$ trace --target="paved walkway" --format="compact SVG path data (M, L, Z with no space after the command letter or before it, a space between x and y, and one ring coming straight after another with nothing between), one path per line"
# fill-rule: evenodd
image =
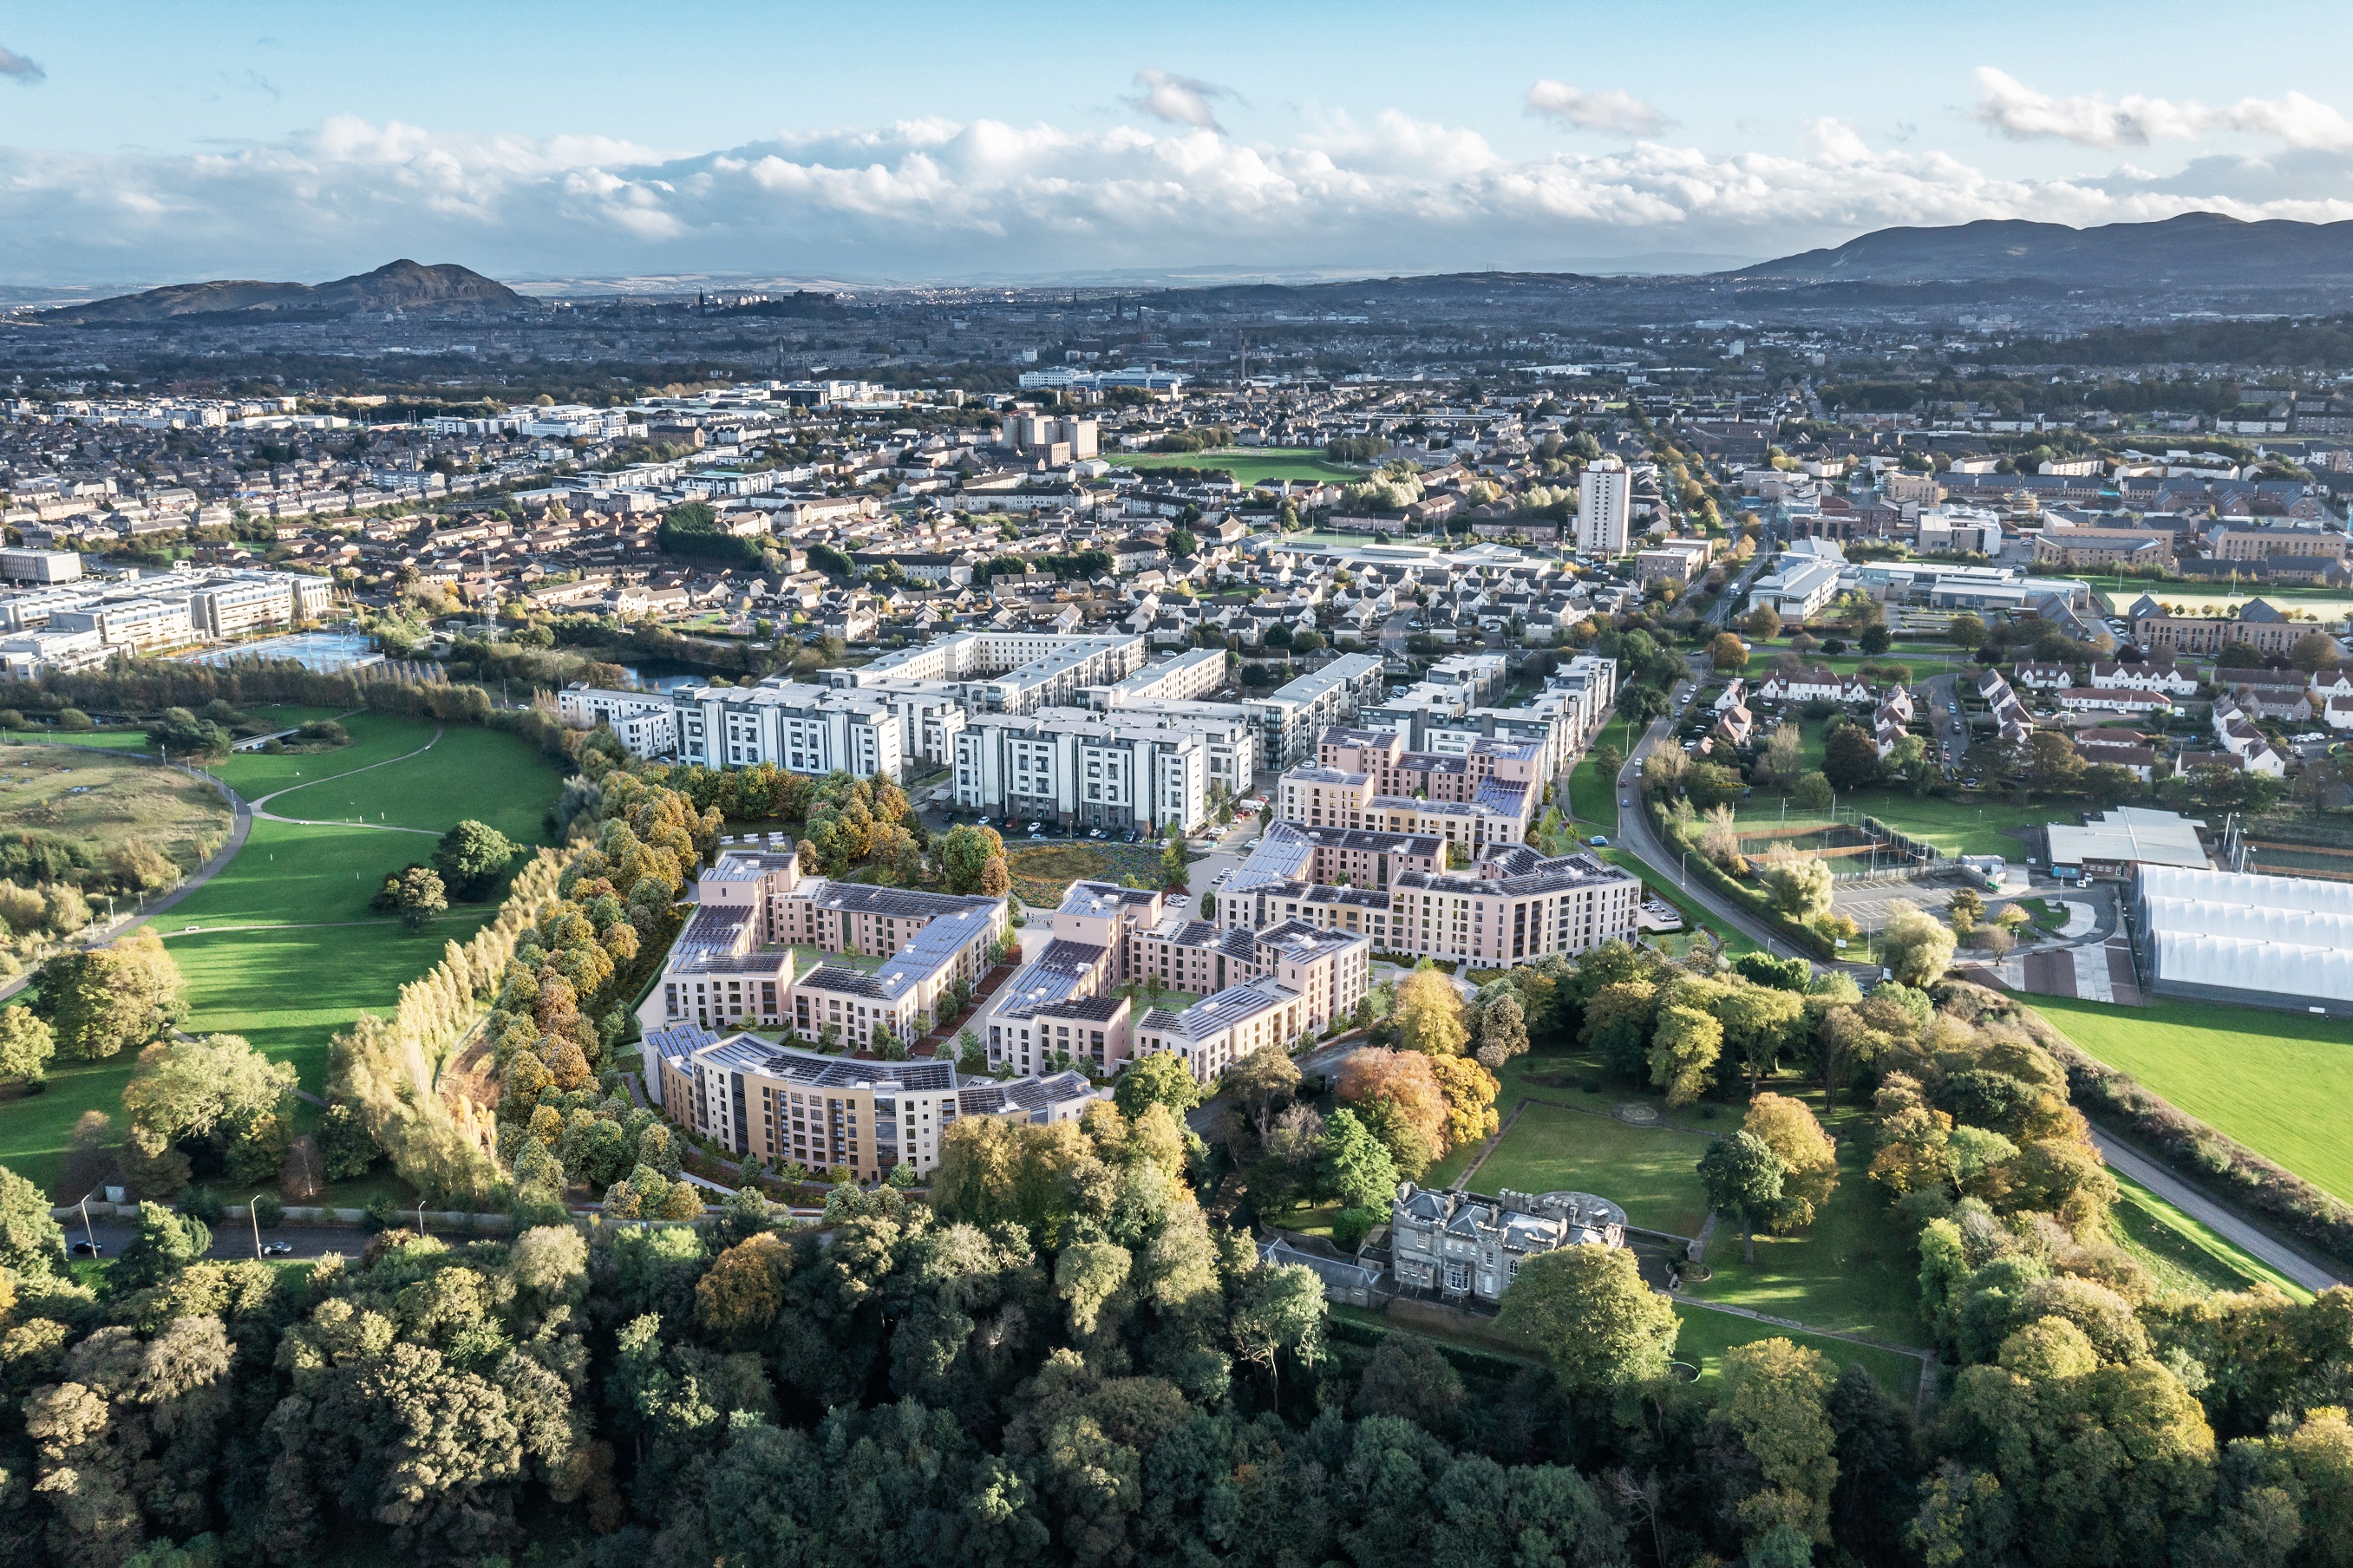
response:
M2195 1188L2137 1151L2094 1126L2091 1138L2110 1165L2289 1279L2316 1292L2347 1281Z

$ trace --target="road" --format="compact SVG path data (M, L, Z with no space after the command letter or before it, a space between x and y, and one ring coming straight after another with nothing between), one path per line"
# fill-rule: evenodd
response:
M1947 674L1931 678L1921 685L1937 745L1937 759L1948 773L1957 774L1969 744L1969 731L1967 720L1955 711L1958 700L1957 676Z
M263 1244L287 1244L293 1249L290 1256L298 1258L317 1258L332 1252L354 1259L364 1250L371 1234L357 1227L282 1226L261 1230ZM207 1256L223 1260L250 1260L255 1257L253 1233L249 1222L240 1217L227 1217L213 1228L214 1245ZM120 1257L123 1248L136 1236L136 1226L118 1219L94 1219L89 1228L110 1258ZM85 1240L85 1225L78 1215L61 1221L69 1244Z
M1671 713L1651 722L1620 771L1617 784L1620 798L1631 803L1619 811L1619 846L1630 851L1725 927L1755 942L1768 953L1778 956L1787 941L1762 921L1703 882L1684 884L1679 858L1670 854L1653 831L1646 811L1639 804L1641 762L1659 743L1673 743L1674 718ZM1869 973L1867 965L1839 965L1861 975ZM1677 696L1692 689L1696 682L1687 681L1676 687Z
M2346 1281L2194 1188L2143 1155L2094 1127L2091 1137L2108 1164L2286 1277L2316 1292Z

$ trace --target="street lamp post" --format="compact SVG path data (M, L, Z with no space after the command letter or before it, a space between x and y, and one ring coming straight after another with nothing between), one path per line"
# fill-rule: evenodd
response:
M262 1257L261 1245L259 1234L258 1211L258 1203L259 1194L257 1193L248 1201L248 1214L251 1224L255 1257L258 1262Z

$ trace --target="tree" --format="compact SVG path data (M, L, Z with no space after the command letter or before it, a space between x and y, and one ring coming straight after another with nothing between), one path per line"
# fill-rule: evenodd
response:
M1882 930L1879 938L1881 959L1898 983L1922 989L1942 975L1950 963L1957 943L1952 931L1920 910L1909 907L1899 910Z
M1722 1023L1695 1007L1672 1004L1661 1009L1652 1030L1648 1058L1652 1084L1663 1092L1670 1106L1677 1108L1695 1102L1713 1082L1713 1070L1721 1055L1724 1034Z
M430 859L446 887L459 899L472 901L487 897L516 854L517 847L498 830L476 820L467 819L455 824L439 840Z
M1187 868L1185 838L1181 827L1173 822L1167 826L1162 859L1163 881L1165 888L1177 891L1188 890L1188 873Z
M1777 844L1768 848L1760 881L1773 909L1797 921L1809 921L1831 909L1832 882L1828 866L1818 858L1799 855L1786 845Z
M1524 1008L1516 994L1506 990L1481 1010L1479 1024L1479 1043L1476 1054L1479 1063L1492 1072L1499 1069L1505 1061L1525 1053L1530 1048Z
M1749 610L1743 619L1743 626L1752 639L1766 640L1777 637L1782 626L1781 617L1771 605L1758 605Z
M2037 731L2029 737L2024 747L2024 763L2030 787L2041 794L2056 795L2073 793L2086 765L2068 737L2053 731Z
M977 887L979 895L991 898L1006 898L1010 891L1009 869L1005 856L997 855L991 858L984 864Z
M141 926L103 949L53 958L43 973L35 1010L53 1029L58 1052L72 1059L102 1059L139 1048L185 1017L181 973L152 927Z
M1524 1339L1546 1354L1563 1387L1573 1394L1620 1394L1664 1378L1679 1331L1672 1303L1641 1281L1635 1255L1624 1248L1586 1243L1527 1258L1501 1300L1498 1327Z
M158 720L146 726L146 738L171 755L205 759L225 757L233 746L233 736L217 722L199 717L185 707L167 708Z
M1850 793L1878 781L1881 761L1871 731L1859 723L1844 723L1831 729L1826 736L1823 772L1833 788Z
M1266 1368L1279 1402L1279 1358L1286 1350L1301 1363L1311 1366L1322 1357L1325 1299L1319 1276L1302 1265L1282 1265L1262 1268L1250 1277L1232 1312L1230 1334L1238 1354L1243 1361Z
M1757 1225L1770 1223L1780 1204L1787 1168L1774 1150L1762 1140L1744 1130L1713 1141L1696 1166L1711 1208L1736 1216L1742 1226L1744 1262L1755 1263L1754 1230Z
M1974 614L1957 614L1947 622L1947 639L1961 648L1973 650L1984 644L1987 635L1986 624Z
M240 1036L216 1034L198 1038L175 1038L155 1044L142 1054L139 1071L122 1090L123 1104L131 1118L132 1141L150 1155L182 1139L215 1137L228 1143L256 1135L263 1122L282 1113L290 1100L299 1076L291 1063L271 1062Z
M2312 674L2340 664L2343 656L2335 638L2324 632L2314 631L2298 637L2290 647L2286 656L2291 666L2306 674Z
M1983 918L1986 906L1981 894L1975 889L1965 885L1955 891L1951 898L1948 908L1948 916L1955 931L1965 933L1974 928Z
M193 1216L176 1214L153 1202L141 1203L139 1230L114 1264L108 1279L111 1289L124 1292L164 1282L209 1253L213 1236L208 1226Z
M1810 812L1825 811L1833 805L1834 794L1829 776L1820 770L1809 770L1798 775L1791 792L1791 803L1801 810Z
M1767 1091L1754 1095L1741 1129L1770 1147L1785 1167L1782 1199L1768 1226L1777 1232L1801 1229L1812 1223L1836 1185L1836 1147L1801 1100Z
M1830 1542L1830 1505L1838 1477L1837 1436L1825 1406L1833 1374L1826 1357L1784 1339L1773 1338L1733 1348L1724 1355L1724 1388L1712 1419L1732 1431L1757 1466L1765 1486L1738 1503L1739 1521L1755 1541L1777 1530L1793 1530L1810 1542Z
M1002 860L1005 851L1001 836L993 828L967 825L955 827L940 837L934 847L946 889L951 894L968 895L984 892L982 885L990 860Z
M435 871L423 867L415 867L403 873L398 881L396 899L402 923L412 933L421 931L434 918L446 910L448 903L442 879Z
M1221 1091L1232 1097L1236 1104L1253 1119L1262 1142L1268 1134L1274 1108L1279 1102L1294 1095L1301 1080L1299 1070L1281 1044L1272 1042L1257 1048L1229 1067L1222 1079Z
M1785 722L1777 727L1767 737L1758 754L1756 769L1759 786L1780 789L1790 786L1803 773L1802 742L1799 726L1794 722Z
M1113 1101L1124 1114L1132 1119L1141 1116L1148 1106L1159 1103L1179 1117L1202 1103L1200 1088L1180 1057L1172 1052L1155 1052L1131 1061L1120 1075L1113 1091Z
M1434 966L1415 968L1398 986L1395 1016L1399 1038L1409 1048L1433 1056L1460 1056L1468 1039L1462 999L1451 976Z
M1763 1079L1777 1070L1781 1055L1794 1044L1805 1014L1804 997L1786 989L1738 983L1726 987L1717 1005L1717 1017L1722 1025L1725 1043L1739 1056L1754 1098Z
M1386 1208L1397 1192L1399 1177L1388 1150L1351 1110L1342 1108L1326 1119L1315 1154L1315 1181L1322 1193L1349 1207Z
M374 1165L380 1152L363 1118L348 1101L332 1104L321 1118L318 1139L326 1178L331 1181L345 1180L365 1174Z
M1446 1150L1452 1109L1432 1065L1439 1059L1415 1051L1368 1047L1350 1054L1343 1064L1335 1098L1344 1104L1354 1106L1388 1148L1400 1171L1413 1176Z
M1893 642L1893 634L1883 620L1865 626L1859 636L1858 642L1863 652L1875 658L1887 652Z
M51 1027L26 1005L0 1007L0 1079L38 1083L45 1078L47 1064L55 1053L55 1034Z
M1708 650L1712 667L1720 673L1737 673L1746 668L1750 655L1740 638L1729 632L1719 634L1711 640Z
M0 1267L27 1278L47 1278L62 1271L67 1260L63 1231L52 1215L49 1197L34 1184L0 1165Z

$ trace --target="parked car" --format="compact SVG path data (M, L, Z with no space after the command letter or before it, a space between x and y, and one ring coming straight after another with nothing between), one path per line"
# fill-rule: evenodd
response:
M1603 835L1594 835L1589 841L1592 846L1598 847L1609 847L1609 841Z
M262 1245L260 1250L263 1257L290 1257L294 1250L292 1244L282 1241L271 1241Z
M98 1258L105 1253L105 1245L86 1239L71 1242L70 1254L76 1257Z

